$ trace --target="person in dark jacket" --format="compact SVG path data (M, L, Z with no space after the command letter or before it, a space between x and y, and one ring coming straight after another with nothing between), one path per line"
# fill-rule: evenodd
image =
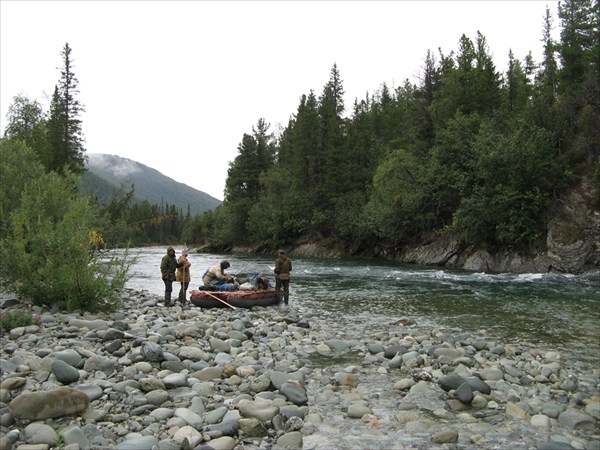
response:
M171 302L172 285L176 278L175 275L176 269L182 267L183 263L178 262L175 256L175 251L173 247L169 246L167 250L167 254L162 258L160 267L162 276L165 286L165 298L164 300L165 306L172 306L175 304Z
M276 275L276 279L275 290L277 302L279 303L281 299L280 296L280 290L282 286L284 290L284 303L287 305L289 301L289 291L290 273L292 269L292 262L286 255L284 250L279 250L278 253L275 265L274 272Z

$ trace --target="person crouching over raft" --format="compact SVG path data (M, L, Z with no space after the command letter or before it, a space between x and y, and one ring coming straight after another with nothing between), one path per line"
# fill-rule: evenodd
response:
M178 259L178 263L182 263L182 267L177 268L176 281L181 283L181 288L178 297L178 301L183 305L185 305L187 301L186 297L186 293L191 280L190 268L191 264L187 259L189 252L187 248L184 248L181 255Z
M225 274L225 270L230 267L230 263L226 260L224 260L219 263L209 268L205 273L202 280L204 285L209 286L218 286L224 283L232 281L233 279L232 275Z

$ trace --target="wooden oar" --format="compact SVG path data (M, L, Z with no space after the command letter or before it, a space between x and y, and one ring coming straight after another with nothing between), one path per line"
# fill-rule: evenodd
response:
M216 296L207 291L203 291L203 292L211 297L216 300L226 305L230 308L235 310L237 308Z

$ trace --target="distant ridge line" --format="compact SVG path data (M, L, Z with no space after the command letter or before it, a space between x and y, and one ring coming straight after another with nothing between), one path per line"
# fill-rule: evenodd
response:
M175 206L186 214L189 206L191 215L198 215L214 209L223 202L206 193L170 178L155 169L133 160L115 155L95 153L89 153L87 165L82 181L82 190L88 194L96 196L101 203L108 203L123 185L127 190L133 183L134 187L134 201L141 202L145 200L152 204L160 205L164 203Z

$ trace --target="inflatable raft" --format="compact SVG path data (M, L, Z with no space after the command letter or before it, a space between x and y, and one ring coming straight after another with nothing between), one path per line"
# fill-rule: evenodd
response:
M229 291L215 291L193 290L191 292L190 299L191 303L202 308L225 308L229 305L234 307L247 308L255 306L267 306L276 305L277 301L275 293L275 288L267 288L269 289Z

